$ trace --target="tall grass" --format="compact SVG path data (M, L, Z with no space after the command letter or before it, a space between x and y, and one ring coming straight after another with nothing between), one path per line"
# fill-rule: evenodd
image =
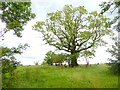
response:
M67 68L60 66L62 67L52 66L24 66L18 67L18 68L15 72L14 77L16 78L12 81L14 84L13 88L117 88L118 86L118 79L117 75L113 75L109 70L109 66L102 64L104 65L92 65L86 68L84 65L78 66L80 67L71 68L67 67Z

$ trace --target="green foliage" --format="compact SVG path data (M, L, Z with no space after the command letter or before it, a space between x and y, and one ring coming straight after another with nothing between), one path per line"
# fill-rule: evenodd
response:
M118 21L119 22L118 20L120 19L120 14L119 16L120 12L120 8L119 10L120 2L119 0L109 0L111 1L104 2L103 1L100 5L102 9L101 12L101 14L103 14L107 12L110 12L110 14L116 13L116 15L114 14L115 15L113 21L112 19L110 23L113 24L114 24ZM119 25L115 25L115 28L119 27ZM119 31L120 31L120 29L116 30Z
M35 16L35 15L32 11L30 5L31 7L31 2L0 2L0 9L1 13L0 14L2 17L1 16L1 21L6 24L5 28L1 30L0 31L0 40L3 36L4 38L4 34L11 30L15 32L13 33L18 36L16 37L20 37L22 36L21 33L24 29L23 26L27 24L27 22L34 18ZM0 47L0 51L3 51L0 53L0 57L3 64L2 67L2 73L3 85L1 85L5 88L10 86L7 86L10 84L12 79L13 79L12 75L17 66L18 66L19 62L17 62L14 55L17 54L21 54L23 49L24 51L28 45L26 43L23 47L23 45L19 45L18 48L13 47L13 48L4 47Z
M53 57L53 62L56 63L62 63L65 59L65 54L61 54L63 53L59 54L55 54Z
M20 63L14 60L4 59L2 59L2 87L6 88L12 86L11 80L15 77L13 77L14 71L17 67L19 64Z
M45 20L47 21L36 22L36 23L33 27L33 29L38 31L42 33L43 35L43 40L47 42L45 43L53 46L60 50L63 50L72 54L76 54L77 53L81 54L82 51L89 49L93 47L94 47L94 49L107 43L101 38L104 37L106 35L110 35L111 33L111 29L110 31L111 25L112 24L108 21L111 20L100 13L96 12L98 11L93 11L89 13L85 8L84 6L75 7L75 8L71 5L65 5L65 8L64 6L63 11L57 11L52 13L48 13L47 16L49 17ZM72 63L75 63L77 59L72 60L75 61Z
M27 22L34 18L35 16L34 12L33 14L31 9L30 5L31 7L31 2L0 2L0 7L1 5L0 9L2 12L2 19L1 17L2 23L3 21L6 25L6 28L4 29L3 30L4 33L2 34L4 34L9 31L12 30L14 31L15 35L18 35L16 36L21 37L21 31L25 30L24 29L23 26L27 24Z
M112 15L115 11L117 13L116 16L115 15L113 20L111 20L111 24L115 24L114 27L118 32L119 34L120 30L120 27L119 29L120 25L120 20L119 22L120 18L120 14L119 16L120 12L120 1L118 0L112 0L108 2L104 2L101 4L100 5L102 9L101 13L103 13L103 14L108 11L110 11ZM115 73L116 73L120 74L120 54L118 53L120 53L119 49L120 51L119 39L118 37L118 41L115 40L114 46L113 44L111 49L110 47L107 51L107 52L111 53L111 54L113 58L109 58L109 59L112 63L111 66L111 70ZM116 21L118 23L116 26ZM113 10L112 8L113 6ZM119 11L116 11L117 10Z
M12 85L11 81L13 78L13 76L12 76L14 72L14 70L18 67L16 66L20 65L20 62L16 61L16 59L14 55L19 54L21 54L23 49L25 50L27 46L28 48L28 45L26 44L23 46L20 44L17 48L13 47L13 48L2 47L1 46L0 51L2 51L2 53L0 53L0 56L1 60L0 61L2 61L2 79L3 83L2 81L2 87L7 88L5 87L10 87Z
M50 51L49 50L46 54L44 61L45 64L45 62L49 65L53 65L53 63L63 63L61 62L65 61L66 57L66 55L62 53L61 54L57 54L54 52Z
M113 46L112 44L112 48L108 48L107 52L111 53L112 58L109 58L109 60L110 60L112 64L111 65L111 69L113 73L118 74L120 75L120 53L119 55L120 42L119 44L116 40Z
M48 65L52 65L53 63L53 56L56 54L54 52L50 51L49 50L46 54L44 59L45 61Z
M94 56L95 58L95 50L87 50L83 51L81 56L86 57L92 58Z
M102 9L101 13L104 13L111 9L111 13L112 13L116 10L115 9L119 8L120 4L120 1L118 0L119 1L115 0L117 1L113 0L109 0L111 1L104 2L103 1L100 5ZM115 7L114 8L112 11L111 7Z

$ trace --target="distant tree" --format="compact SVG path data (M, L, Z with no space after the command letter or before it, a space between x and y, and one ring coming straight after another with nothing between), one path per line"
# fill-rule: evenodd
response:
M59 65L62 65L62 62L66 61L65 60L65 54L61 53L62 54L55 54L53 57L53 63L59 63Z
M41 65L47 65L47 62L45 61L43 61Z
M89 13L84 7L85 6L81 6L74 8L71 6L73 5L66 5L63 9L63 11L57 11L53 13L47 13L48 17L45 22L37 22L33 27L33 29L38 31L42 33L43 35L43 40L44 40L47 42L45 43L53 46L60 50L63 50L71 54L71 66L73 67L78 65L77 60L77 55L75 54L81 54L82 51L87 50L93 47L96 48L99 46L103 45L105 44L105 40L104 42L103 38L106 35L110 35L111 31L110 28L111 26L109 22L109 18L106 17L96 11L93 11Z
M54 52L50 51L48 51L45 56L44 61L49 65L53 65L53 58L55 54Z
M53 65L53 63L57 63L61 65L64 60L65 60L66 56L66 55L62 53L58 54L54 53L56 52L48 51L45 56L44 60L44 64L47 63L49 65Z
M39 61L34 61L35 66L36 65L39 65Z
M68 54L67 53L65 61L67 62L70 67L71 65L71 57L70 56L72 55Z

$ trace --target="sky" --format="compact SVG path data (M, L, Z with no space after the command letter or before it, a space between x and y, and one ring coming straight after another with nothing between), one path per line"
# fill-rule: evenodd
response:
M36 15L35 19L32 20L28 22L26 26L24 26L24 31L22 33L22 38L19 38L14 35L12 31L5 34L4 38L4 42L3 40L1 46L14 47L12 46L17 47L20 43L23 44L28 43L29 47L30 46L23 54L14 56L18 59L16 60L21 62L21 64L26 65L34 65L34 62L38 61L41 64L44 59L46 53L50 50L54 51L56 49L53 47L45 44L45 43L42 39L42 34L36 31L32 30L32 26L37 22L35 21L44 21L46 18L47 13L51 12L55 12L57 10L63 10L61 9L65 6L63 5L69 4L74 5L72 6L76 7L81 5L86 7L85 8L89 11L93 11L95 10L99 11L101 10L99 6L99 4L106 0L43 0L31 0L32 4L31 6L32 10ZM107 62L107 58L111 57L111 55L110 54L106 52L106 48L107 49L109 45L105 46L107 47L100 47L97 49L96 50L96 57L92 59L89 60L91 64L94 63L103 63ZM83 63L85 63L85 60L83 59L78 59L80 64ZM4 24L0 22L0 28L4 28L5 25ZM107 37L105 37L105 39L107 42L111 42L111 40Z

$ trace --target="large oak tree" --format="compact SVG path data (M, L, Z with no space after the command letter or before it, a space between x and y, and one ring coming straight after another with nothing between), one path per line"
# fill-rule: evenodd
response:
M65 6L62 11L58 11L50 13L47 14L48 17L47 18L45 21L40 21L36 22L36 23L33 27L33 29L38 31L42 33L43 37L43 41L44 40L47 42L45 43L53 46L60 50L65 50L63 51L69 52L72 57L71 58L71 66L77 66L77 54L82 54L80 53L86 50L95 50L98 46L106 44L105 43L105 40L104 42L103 38L105 35L110 35L111 31L110 28L109 18L106 17L96 11L88 12L84 7L84 6L75 7L75 8L71 5L65 5Z

